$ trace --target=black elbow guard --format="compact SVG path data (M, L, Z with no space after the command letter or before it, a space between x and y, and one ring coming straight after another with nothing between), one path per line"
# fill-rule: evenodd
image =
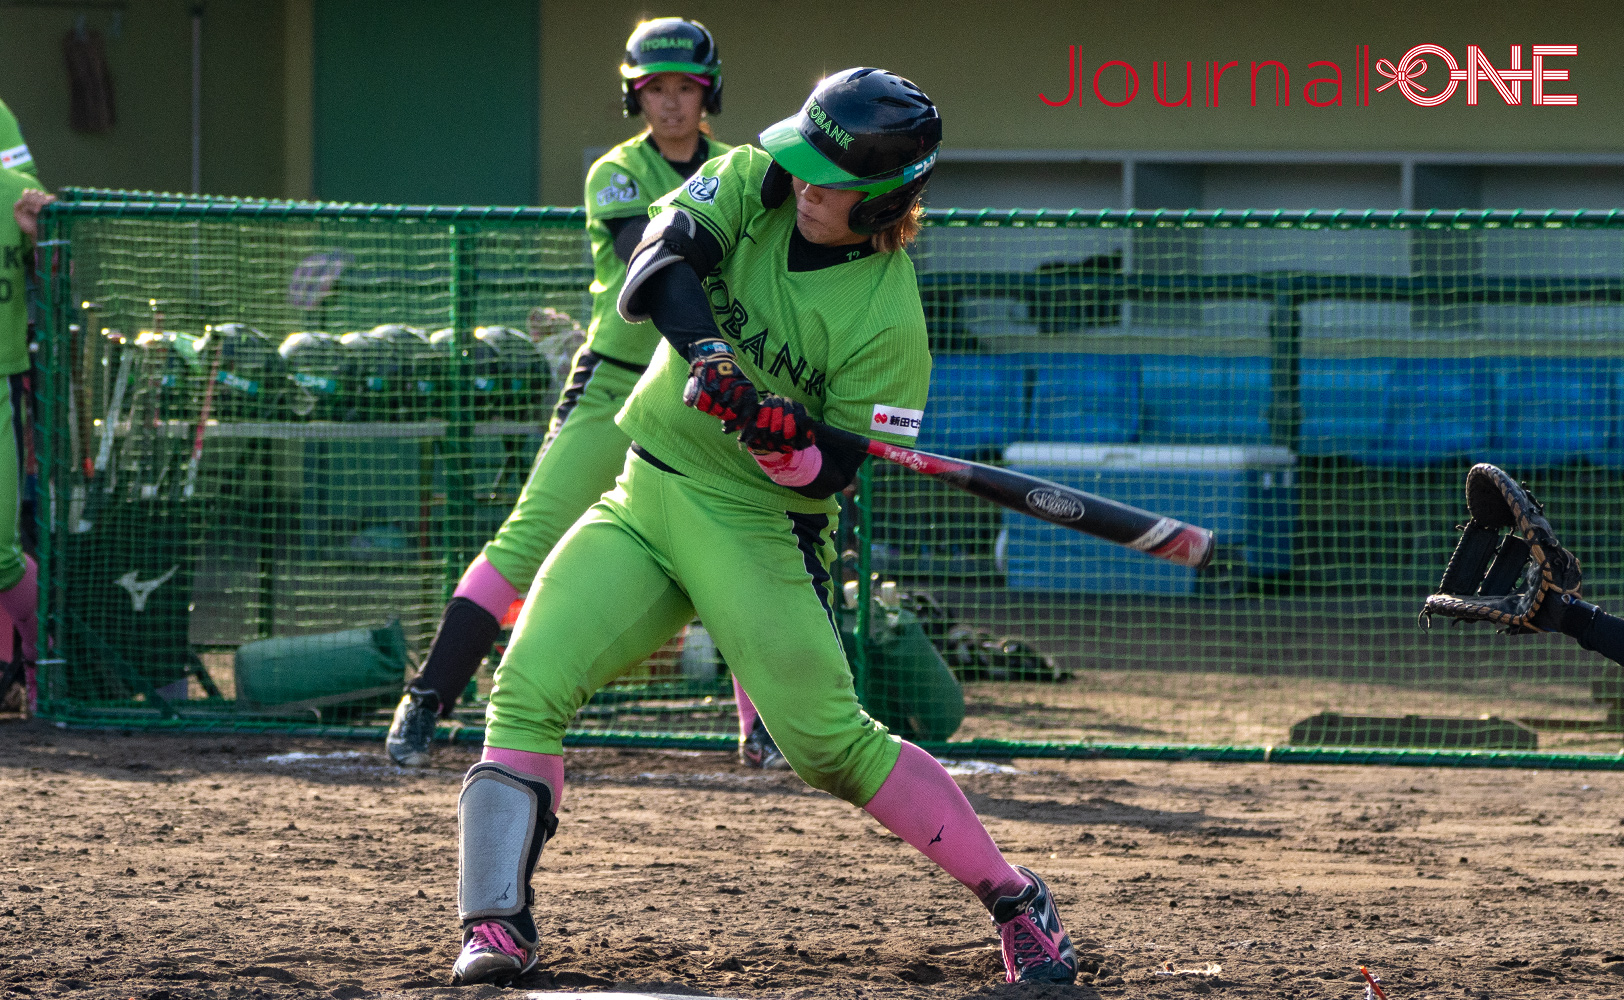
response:
M628 260L627 275L617 301L617 311L627 322L636 323L647 321L650 317L646 296L649 280L654 274L680 261L688 262L696 274L702 277L714 269L720 255L707 252L707 244L715 245L715 241L701 232L694 217L682 208L669 208L649 222L640 241Z

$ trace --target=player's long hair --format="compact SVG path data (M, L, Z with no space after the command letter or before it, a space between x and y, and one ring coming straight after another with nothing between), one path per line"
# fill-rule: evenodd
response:
M900 220L871 237L876 252L886 253L904 249L914 242L921 228L920 220L923 214L923 206L917 199L911 208Z

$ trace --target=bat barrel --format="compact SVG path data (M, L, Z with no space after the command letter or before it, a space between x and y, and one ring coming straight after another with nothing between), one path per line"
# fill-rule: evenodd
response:
M1092 535L1183 566L1200 569L1209 564L1214 550L1214 536L1209 530L1033 476L977 463L957 460L887 444L854 433L820 424L814 432L824 444L866 453L944 481L1001 506L1071 529Z
M968 483L970 491L1040 519L1089 534L1180 565L1201 569L1211 561L1214 545L1211 531L1112 500L1033 477L985 466L976 466L973 478L986 481L984 489ZM1007 502L1018 495L1020 503Z

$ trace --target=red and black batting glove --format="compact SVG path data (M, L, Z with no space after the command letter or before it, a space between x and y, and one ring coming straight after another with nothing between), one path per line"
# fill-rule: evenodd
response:
M755 387L740 368L730 346L723 340L712 338L695 342L690 349L690 374L683 393L684 404L721 419L726 433L732 433L754 418L758 399Z
M754 419L745 423L739 434L740 443L758 453L777 453L786 455L811 447L815 442L811 419L804 405L792 399L769 393L760 400Z

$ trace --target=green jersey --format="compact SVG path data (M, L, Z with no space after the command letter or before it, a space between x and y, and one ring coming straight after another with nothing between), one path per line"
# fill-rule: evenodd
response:
M913 265L905 252L874 253L870 245L822 247L808 243L797 231L794 197L769 210L761 202L762 181L772 158L759 148L743 146L705 165L688 183L655 203L653 213L672 205L688 210L719 242L725 257L704 282L720 330L758 391L798 399L814 419L905 447L916 442L927 396L931 365L926 327ZM650 366L617 418L624 430L655 457L700 482L752 502L799 513L834 513L835 500L814 500L773 482L716 418L682 405L689 365L662 340Z
M25 239L14 218L12 208L24 190L39 187L39 182L31 176L16 170L0 169L0 225L0 376L26 372L29 367L27 336L27 313L25 287Z
M614 238L607 221L625 218L647 218L650 205L658 198L683 184L686 179L660 153L652 138L645 134L618 144L593 163L586 182L585 201L594 268L592 317L587 334L587 348L595 353L630 364L646 365L660 337L651 325L628 325L617 313L616 304L626 273L626 264L614 252ZM731 148L701 134L700 142L707 145L707 160L723 154Z
M17 120L8 107L0 100L0 169L18 170L33 177L37 177L37 168L21 133Z

